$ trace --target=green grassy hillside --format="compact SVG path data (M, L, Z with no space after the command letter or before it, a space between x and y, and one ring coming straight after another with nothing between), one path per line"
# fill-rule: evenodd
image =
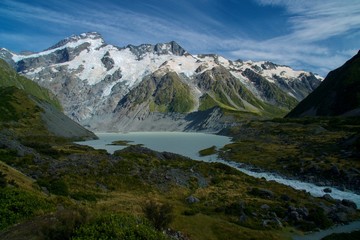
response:
M49 134L41 118L42 109L33 101L32 101L28 95L25 91L12 86L13 87L0 87L0 129L6 129L15 131L19 135L23 136L32 135L43 135L45 136Z
M52 145L45 149L43 144L34 145L34 149L41 153L41 158L18 157L13 153L3 151L3 155L0 159L29 175L35 175L37 180L34 185L49 193L40 209L44 209L42 214L36 210L30 219L23 218L20 224L5 228L0 234L0 238L31 237L35 239L45 239L56 234L64 239L107 239L110 235L115 239L139 239L131 236L149 236L141 239L166 239L170 237L158 231L156 227L164 226L190 239L290 239L290 231L307 230L327 227L334 223L330 216L324 213L321 207L334 205L324 199L316 199L305 193L280 184L250 177L222 164L193 161L171 153L160 153L136 146L109 155L100 150L94 150L88 147L70 144ZM288 208L291 208L309 212L298 219L292 219ZM158 219L171 215L167 222L159 225ZM39 202L44 200L43 193L38 193ZM358 214L353 211L348 218L355 218ZM61 206L58 210L51 209L54 205Z
M96 138L94 134L87 130L64 115L61 111L61 106L58 100L47 90L41 87L34 82L19 75L10 68L4 61L0 60L0 130L5 129L13 131L17 135L22 137L35 136L42 136L45 138L54 137L69 138L73 139Z
M152 74L154 75L148 77L143 81L136 87L129 92L120 103L123 107L127 107L130 103L132 108L144 104L148 107L151 112L160 112L164 113L169 112L185 113L189 112L194 109L195 102L194 98L191 92L190 87L183 82L176 73L170 72L162 76L157 76L157 74Z
M14 86L25 91L26 93L36 97L41 100L48 102L55 106L59 110L63 109L62 108L60 103L54 95L48 90L39 86L39 85L32 81L16 73L4 60L0 59L0 87L5 87Z
M153 95L153 103L154 110L163 110L166 112L171 112L186 113L191 111L194 107L195 102L191 93L189 86L182 82L177 74L172 71L161 78L158 86Z
M288 96L274 85L268 84L266 80L260 81L269 98L274 98L278 100L273 105L260 100L251 92L237 79L231 75L231 73L222 67L217 67L205 72L198 77L198 87L206 93L200 98L200 105L199 110L205 110L215 106L218 106L224 109L234 111L254 113L260 116L284 116L291 106L295 106L296 100Z

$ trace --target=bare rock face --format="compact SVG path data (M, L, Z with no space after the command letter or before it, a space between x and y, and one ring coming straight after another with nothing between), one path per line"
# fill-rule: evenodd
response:
M106 43L100 34L92 32L69 37L42 52L36 53L17 54L5 49L0 49L0 56L13 66L16 70L54 93L62 103L67 116L92 130L113 131L160 130L203 131L213 131L229 124L229 119L221 119L213 110L205 112L217 106L218 110L225 108L260 115L272 115L275 109L285 113L316 88L322 78L311 73L294 70L286 66L280 66L270 62L231 61L215 54L201 55L192 55L174 41L168 43L133 45L120 48Z

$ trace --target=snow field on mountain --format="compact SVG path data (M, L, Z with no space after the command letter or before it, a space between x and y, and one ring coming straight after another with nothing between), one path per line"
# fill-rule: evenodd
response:
M272 88L281 93L281 91L300 100L310 89L311 83L314 79L313 74L302 71L297 71L285 66L280 66L270 62L232 61L215 54L206 54L192 55L175 42L163 43L154 45L144 44L137 46L129 45L125 47L119 47L107 44L98 33L87 33L64 39L45 51L28 55L15 54L5 49L0 49L0 54L5 58L15 61L14 66L19 68L21 73L52 90L64 105L65 112L74 119L80 122L85 122L91 125L93 119L99 116L104 120L104 114L108 114L108 118L117 117L114 112L120 101L125 97L151 75L159 79L169 72L177 73L182 82L187 84L194 99L194 104L190 112L197 111L200 106L200 99L205 93L214 98L220 98L212 92L212 85L206 91L200 86L202 81L209 77L214 79L204 84L213 84L219 87L215 90L221 92L221 88L229 86L227 82L230 74L243 84L259 100L273 104L273 100L265 97L267 89L259 84L259 77L275 84ZM231 93L237 99L227 96L232 89L226 89L222 98L236 109L244 110L252 112L260 110L243 99L242 94L235 92ZM123 113L130 114L129 118L139 115L142 120L149 109L145 106L132 106L131 102ZM297 84L286 84L292 81L297 81ZM270 97L274 92L269 91ZM227 76L223 79L223 72ZM214 84L214 80L221 82ZM139 112L130 112L134 109ZM142 91L146 91L145 87Z

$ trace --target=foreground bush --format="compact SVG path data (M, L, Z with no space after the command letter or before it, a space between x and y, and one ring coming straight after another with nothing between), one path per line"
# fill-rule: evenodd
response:
M74 236L71 240L96 240L100 239L105 240L121 239L132 240L163 240L167 239L163 233L156 231L147 221L132 216L116 215L107 215L96 219L90 223L82 226L76 231Z
M51 205L44 200L34 195L24 191L11 187L7 187L0 189L0 230L1 230L24 219L28 218L34 215L38 212L42 210L47 210L51 208Z
M172 221L173 219L173 208L170 204L166 203L164 204L158 203L152 200L147 202L146 202L144 206L143 207L143 211L146 218L152 223L155 228L159 230L163 230L167 228Z

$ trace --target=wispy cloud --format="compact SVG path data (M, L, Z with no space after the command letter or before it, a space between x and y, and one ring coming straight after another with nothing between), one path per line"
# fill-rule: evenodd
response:
M292 25L293 33L287 37L299 38L303 41L313 42L314 41L327 39L331 37L343 34L352 29L360 29L360 1L356 0L333 0L325 1L321 0L303 1L272 0L271 0L258 0L259 3L263 5L282 6L287 9L288 13L292 15L289 20Z
M109 5L105 8L98 4L93 3L86 6L82 6L74 2L69 6L65 6L70 9L77 9L81 8L81 11L63 13L56 10L52 10L41 6L34 6L30 4L14 1L5 0L6 8L0 8L0 14L5 15L10 15L25 24L38 24L38 21L49 23L49 33L58 34L64 32L64 29L71 28L73 32L75 28L79 31L97 31L104 35L110 42L119 44L140 44L146 42L156 42L167 41L175 39L181 42L188 43L193 42L195 46L203 49L207 47L211 48L212 36L208 34L184 25L181 20L174 18L163 18L153 15L136 12L114 5L109 8ZM203 21L220 26L220 23L209 17L202 16ZM44 24L41 28L46 28L46 24ZM58 27L53 28L54 24Z
M78 1L65 1L47 0L48 5L12 0L3 0L0 4L0 15L13 19L26 25L38 28L42 30L37 36L29 36L22 32L16 33L7 33L0 30L0 38L17 41L25 46L38 42L44 43L43 49L50 47L46 43L55 41L72 34L76 34L86 31L98 31L104 36L105 40L113 44L121 46L129 44L154 43L175 40L192 53L219 53L227 57L234 59L268 60L298 68L314 71L324 75L330 70L340 65L357 51L354 46L337 50L331 49L324 41L345 35L350 37L352 32L359 35L360 27L360 0L315 0L309 1L269 0L252 0L261 7L275 7L284 9L288 21L286 34L259 41L252 37L250 29L246 37L235 32L231 34L223 34L222 29L226 28L220 20L208 13L198 8L193 8L193 1L173 1L172 8L179 8L178 15L174 15L163 8L153 4L149 1L142 5L142 9L132 9L109 2L104 6L101 1L87 1L85 5ZM223 3L224 0L207 0L204 4ZM50 35L54 40L50 41Z
M250 41L250 44L240 44L238 50L231 51L230 54L234 56L240 56L251 59L267 59L283 63L295 67L313 69L319 73L325 75L328 71L337 67L358 51L355 49L348 49L335 51L325 46L324 41L333 38L340 37L352 31L356 33L360 32L360 1L356 0L332 0L324 1L320 0L306 1L270 0L254 0L262 6L275 6L284 8L289 16L289 22L291 25L291 32L285 35L263 41Z

